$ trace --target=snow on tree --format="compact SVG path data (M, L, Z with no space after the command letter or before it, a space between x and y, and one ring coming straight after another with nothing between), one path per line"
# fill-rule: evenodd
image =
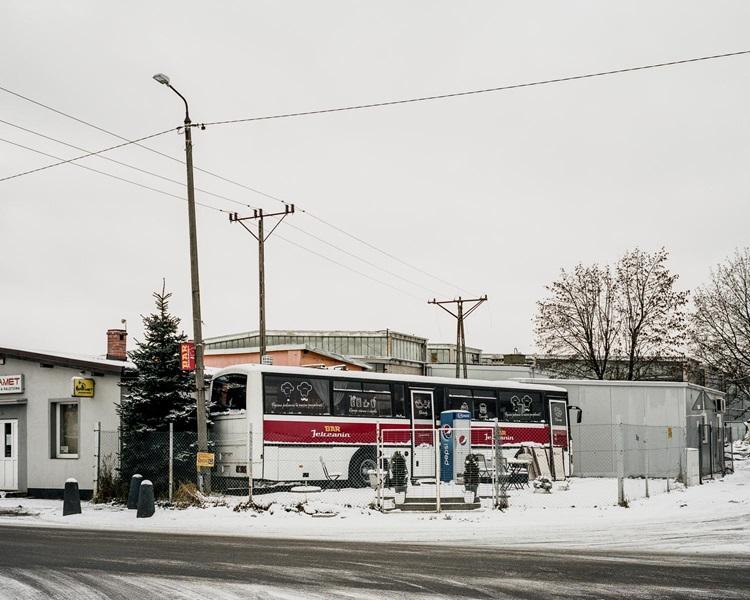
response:
M126 389L119 407L122 428L124 432L167 431L169 422L174 423L175 430L196 430L196 402L193 394L195 389L193 374L180 369L179 343L187 341L187 336L179 331L180 319L168 313L169 300L172 294L163 290L155 293L156 312L142 318L145 330L143 343L136 340L137 348L129 353L129 357L136 367L125 374Z
M733 397L750 397L750 248L736 251L732 257L712 271L709 283L697 289L694 295L694 311L691 316L690 337L692 347L696 355L711 368L722 375L729 386Z
M179 328L181 320L168 312L170 295L163 286L161 293L153 293L157 310L144 318L144 342L136 341L136 349L128 353L136 368L126 371L123 383L124 390L118 410L120 416L122 449L120 468L121 479L127 482L133 474L139 473L154 483L156 495L164 497L167 493L168 475L168 430L170 422L174 424L175 438L174 461L176 480L195 481L196 405L193 374L180 369L179 344L188 338Z
M653 367L657 359L674 356L680 352L685 341L687 292L674 289L679 276L671 272L667 266L669 254L664 248L650 254L637 248L626 253L613 268L607 265L577 265L572 273L561 269L561 277L546 288L551 296L539 301L535 325L538 344L545 353L543 362L548 369L567 376L601 379L648 379L654 377Z

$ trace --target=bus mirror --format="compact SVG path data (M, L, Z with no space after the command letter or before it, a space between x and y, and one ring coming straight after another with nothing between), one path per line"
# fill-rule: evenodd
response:
M569 406L567 411L576 411L576 423L580 424L582 420L582 410L580 407L576 406Z

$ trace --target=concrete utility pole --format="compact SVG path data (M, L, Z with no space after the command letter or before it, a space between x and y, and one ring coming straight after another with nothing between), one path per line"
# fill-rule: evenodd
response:
M172 86L169 79L166 75L160 73L153 76L156 81L168 87L181 98L185 106L184 128L187 176L188 211L189 229L190 261L192 300L193 338L195 346L195 377L197 412L197 424L198 452L206 452L208 447L204 371L204 350L203 345L197 243L197 229L196 224L191 132L192 124L190 119L188 103L185 97ZM203 492L203 480L199 478L200 487Z
M450 314L457 319L456 365L456 378L461 378L461 373L460 364L463 363L463 379L468 378L467 369L465 334L464 322L466 318L484 302L487 301L487 295L484 295L479 298L469 299L464 299L459 296L459 299L438 301L434 299L429 301L428 304L433 304L438 306ZM457 312L454 312L444 305L457 304ZM464 303L475 303L468 310L464 310Z
M265 242L272 234L281 223L287 215L294 213L294 204L285 205L285 210L282 212L266 214L260 209L254 209L252 216L244 217L239 217L237 213L230 213L229 218L230 222L239 222L258 242L259 272L259 361L262 365L263 358L266 352L266 334L265 303L264 248ZM268 234L264 235L264 219L270 217L276 217L282 216ZM244 222L248 220L257 220L258 224L257 234L248 227Z

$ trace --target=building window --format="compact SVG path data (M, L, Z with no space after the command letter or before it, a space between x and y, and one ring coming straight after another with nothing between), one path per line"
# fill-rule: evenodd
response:
M54 405L54 411L55 421L53 438L55 443L55 458L79 458L79 404L76 402L59 402Z

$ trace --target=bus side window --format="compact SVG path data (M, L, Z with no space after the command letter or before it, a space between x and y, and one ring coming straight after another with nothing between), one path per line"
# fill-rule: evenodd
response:
M211 412L225 412L231 410L239 410L246 409L247 383L247 376L242 374L229 374L218 377L213 380L211 388Z
M401 384L394 384L392 387L393 416L399 418L403 418L407 417L406 406L404 394L404 386Z
M447 400L445 410L463 410L473 412L473 407L471 390L460 388L448 388Z
M473 389L474 410L473 419L483 421L492 421L497 415L497 402L494 391L481 389Z

